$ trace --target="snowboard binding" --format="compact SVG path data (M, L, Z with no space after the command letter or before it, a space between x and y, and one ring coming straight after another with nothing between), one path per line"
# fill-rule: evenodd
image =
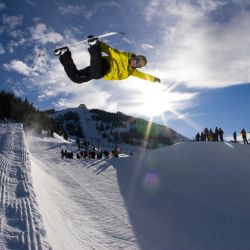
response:
M99 39L98 38L93 36L94 35L89 35L88 38L88 43L90 47L95 47L99 46L100 42L99 44Z
M67 46L65 47L58 48L54 50L54 54L55 56L59 56L63 54L67 51L69 51L69 49Z

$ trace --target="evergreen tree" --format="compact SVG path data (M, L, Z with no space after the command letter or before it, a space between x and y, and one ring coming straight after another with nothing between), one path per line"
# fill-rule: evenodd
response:
M63 136L64 139L67 140L68 140L68 135L67 131L64 131Z

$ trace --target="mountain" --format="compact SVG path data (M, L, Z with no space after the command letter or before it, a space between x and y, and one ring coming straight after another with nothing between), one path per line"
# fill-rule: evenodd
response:
M56 250L69 249L79 250L86 249L127 249L160 250L164 249L179 250L221 250L250 249L250 195L250 176L249 159L250 147L239 143L217 142L184 142L124 158L102 159L62 159L60 154L61 148L67 148L73 151L78 151L76 146L58 136L50 137L46 134L33 134L23 131L22 124L0 124L0 250L35 249L39 250L50 249Z
M65 130L67 130L69 135L74 136L88 140L93 144L104 145L124 144L149 148L157 148L168 145L171 145L178 142L188 141L188 138L184 137L173 130L165 126L150 122L144 119L129 116L118 111L117 113L112 113L101 110L95 109L88 110L85 105L82 105L78 108L70 108L50 114L63 128Z

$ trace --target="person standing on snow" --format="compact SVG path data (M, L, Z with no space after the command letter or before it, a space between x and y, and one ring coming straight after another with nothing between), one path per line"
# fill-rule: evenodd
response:
M54 51L55 56L59 56L60 63L62 64L67 75L73 82L80 84L95 79L99 79L103 78L106 80L122 80L127 78L130 76L134 76L146 80L153 82L160 82L160 79L151 75L141 72L136 69L144 67L147 63L146 57L142 55L136 55L132 53L119 50L115 49L100 41L96 37L90 36L88 42L90 47L88 50L90 54L90 66L80 70L77 69L72 59L70 51L68 47L63 47ZM109 56L102 56L102 52L106 53Z
M237 141L237 134L235 130L233 134L234 143L238 142Z
M220 127L218 131L219 131L219 133L220 141L223 142L224 140L223 136L224 132Z
M242 137L243 141L244 145L245 143L248 144L247 135L245 129L243 128L241 132Z

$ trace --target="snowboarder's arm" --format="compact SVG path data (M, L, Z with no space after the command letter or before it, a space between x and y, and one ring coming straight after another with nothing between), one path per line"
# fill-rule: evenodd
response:
M135 69L135 71L134 69L131 75L145 80L153 82L160 82L160 79L149 74L141 72Z

